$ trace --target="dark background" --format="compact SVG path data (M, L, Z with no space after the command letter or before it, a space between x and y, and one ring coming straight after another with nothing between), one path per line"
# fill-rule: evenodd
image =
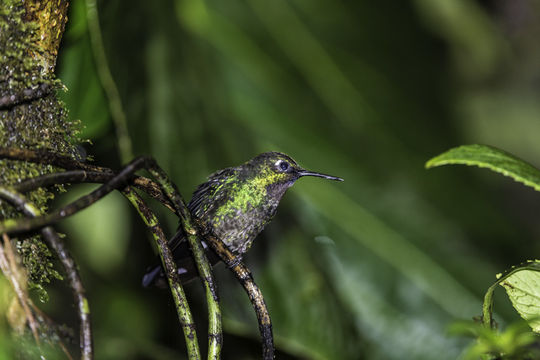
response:
M272 150L286 152L306 168L343 177L345 182L335 183L313 178L301 179L285 197L272 224L259 236L246 259L270 307L280 359L456 359L469 341L446 334L449 323L481 314L482 296L499 272L538 254L540 194L499 175L473 168L457 167L424 170L425 161L451 147L474 142L495 145L540 166L540 131L539 2L531 0L497 1L412 1L258 0L153 2L140 1L98 1L105 52L120 94L135 155L150 154L169 173L187 200L196 186L217 169L240 164L260 152ZM170 359L185 356L185 346L169 292L140 288L140 281L146 267L156 262L149 235L127 202L117 193L63 223L63 228L87 284L95 331L97 359ZM58 62L58 75L70 91L62 94L73 120L81 119L86 152L100 165L121 168L115 128L93 58L83 1L75 0ZM256 320L241 288L223 266L216 267L224 311L225 359L254 359L261 356ZM44 306L55 317L76 326L70 294L61 285L51 288L51 301ZM200 284L195 282L185 287L198 320L199 337L205 348L206 307ZM519 319L501 288L495 298L496 318L501 327ZM164 227L171 235L178 224L165 210L158 211ZM60 201L65 202L89 191L89 187L73 187Z

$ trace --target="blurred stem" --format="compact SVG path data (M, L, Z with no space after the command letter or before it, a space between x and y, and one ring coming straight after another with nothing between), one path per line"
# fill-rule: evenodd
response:
M178 278L178 272L171 250L169 249L167 240L160 226L157 218L150 208L144 202L139 195L134 192L129 186L121 191L127 199L132 203L150 231L156 243L168 280L184 335L188 352L189 359L201 359L197 338L195 326L185 293Z
M100 27L96 0L86 0L88 28L92 46L94 58L96 62L97 71L102 85L108 98L110 112L114 123L118 140L118 148L120 159L122 163L128 163L133 157L132 145L128 130L126 118L119 93L109 68L103 44Z
M306 24L297 13L290 2L281 0L267 1L259 1L249 0L249 4L260 21L274 39L276 45L282 49L327 107L344 124L351 128L355 128L368 122L368 119L374 119L376 115L366 102L363 96L349 79L318 38L314 36ZM351 96L347 100L346 96Z
M62 349L68 360L73 360L73 357L62 341L63 334L60 333L58 329L58 325L51 319L33 303L31 299L29 299L29 304L32 310L33 314L35 314L40 323L43 323L47 325L49 330L50 330L55 334L57 341L58 346Z
M77 306L80 324L80 339L81 359L85 360L89 360L93 359L93 340L91 328L89 303L79 274L75 262L67 250L56 232L50 227L45 227L40 231L43 237L51 248L55 251L64 268L69 280ZM14 190L4 187L0 187L0 197L11 204L28 217L39 217L41 214L38 208L25 199L23 195Z
M38 332L38 325L28 305L29 298L25 287L21 281L27 276L21 274L22 271L18 265L15 255L11 246L11 240L6 234L2 234L3 240L3 246L0 241L0 269L4 275L10 282L13 289L23 310L37 346L40 347L40 342Z

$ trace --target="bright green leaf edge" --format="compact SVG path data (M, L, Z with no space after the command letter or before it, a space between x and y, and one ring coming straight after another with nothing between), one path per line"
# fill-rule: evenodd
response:
M511 276L521 271L540 271L540 260L534 260L520 265L512 268L502 275L498 275L498 279L494 284L489 287L484 297L482 322L486 328L493 328L494 323L493 322L492 314L493 304L493 294L498 285L499 285ZM527 321L522 315L520 311L516 307L516 309L522 318Z
M473 145L465 145L453 148L429 160L425 165L427 169L439 166L451 164L459 164L487 168L502 175L510 177L515 180L533 188L537 191L540 191L540 170L528 163L502 150L490 146L475 144ZM483 309L483 325L488 328L493 328L492 310L493 308L493 294L496 287L509 277L520 271L540 271L540 265L538 261L531 261L531 262L512 268L499 278L487 291L484 298Z
M540 301L538 281L540 276L537 269L536 271L525 270L508 277L504 281L499 284L506 289L507 294L511 301L513 306L522 318L527 321L532 330L537 333L540 333ZM537 267L538 265L538 261L536 261Z
M483 168L487 168L502 175L510 177L515 180L533 188L537 191L540 191L540 170L528 163L502 150L490 146L474 144L476 145L465 145L453 148L429 160L425 165L427 169L439 166L450 164L459 164L471 166L477 166Z

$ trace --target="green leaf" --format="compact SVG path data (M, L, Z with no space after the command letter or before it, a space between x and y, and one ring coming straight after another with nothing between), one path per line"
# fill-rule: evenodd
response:
M499 284L504 287L514 307L523 319L527 320L533 331L540 332L540 261L537 260L528 265L527 267L520 271L515 272L509 276L503 281Z
M452 164L459 164L476 166L489 169L511 178L526 185L534 188L535 190L540 191L540 170L528 163L508 153L496 148L485 145L466 145L451 149L440 155L429 160L426 164L426 168L430 168L443 165Z

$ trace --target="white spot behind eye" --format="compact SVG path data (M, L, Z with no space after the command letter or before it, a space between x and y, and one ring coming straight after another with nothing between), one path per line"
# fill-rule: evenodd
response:
M288 170L290 165L285 161L280 159L275 162L275 166L278 171L284 172Z

